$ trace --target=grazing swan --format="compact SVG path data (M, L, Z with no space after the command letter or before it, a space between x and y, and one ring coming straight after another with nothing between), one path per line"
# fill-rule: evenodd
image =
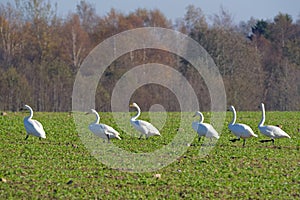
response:
M279 127L277 126L267 125L265 126L263 125L265 121L265 108L263 103L261 103L262 114L262 118L258 126L259 129L262 134L266 136L272 138L269 140L260 140L260 142L267 142L272 141L273 145L274 143L274 139L281 138L291 138L290 136Z
M200 116L200 121L198 122L199 121L192 122L192 127L198 134L198 143L200 140L202 135L203 136L204 136L211 139L214 138L219 139L219 136L218 132L214 129L212 125L207 123L203 123L204 119L203 114L201 112L197 111L194 116Z
M136 108L138 113L130 119L131 124L132 124L137 131L142 132L139 138L140 140L143 135L148 139L148 137L158 135L156 136L160 136L160 132L150 123L142 120L137 120L137 119L140 115L141 111L139 107L136 103L132 103L134 104L130 104L130 107L134 107Z
M120 140L121 140L119 132L118 132L113 128L112 127L105 124L99 124L100 119L99 115L96 110L92 109L91 108L92 114L93 112L96 116L96 118L95 122L91 123L89 126L89 130L101 138L105 141L106 138L110 143L110 139L116 138Z
M30 134L31 135L42 138L46 138L46 135L42 125L39 121L32 119L33 115L33 111L31 107L27 105L24 106L29 110L30 110L30 115L24 118L23 122L27 133L27 134L25 139L26 141Z
M253 131L250 126L249 126L245 124L235 123L236 119L236 112L234 106L230 106L230 109L233 113L233 118L228 127L233 134L238 138L236 139L229 140L233 142L240 140L241 137L244 141L243 142L243 146L245 146L245 142L246 138L254 137L258 137Z

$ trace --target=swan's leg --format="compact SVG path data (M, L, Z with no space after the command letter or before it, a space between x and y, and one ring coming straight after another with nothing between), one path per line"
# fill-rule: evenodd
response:
M25 138L25 140L27 140L29 136L28 133Z
M243 148L245 145L245 141L247 140L243 139Z
M271 139L273 144L274 145L275 140L273 138Z
M142 138L143 134L141 134L139 138L140 140Z
M198 136L198 142L202 141L201 140L201 136Z
M110 142L110 138L108 134L106 134L108 141L109 144Z
M210 138L209 146L214 146L213 142L212 144L213 139L214 138Z

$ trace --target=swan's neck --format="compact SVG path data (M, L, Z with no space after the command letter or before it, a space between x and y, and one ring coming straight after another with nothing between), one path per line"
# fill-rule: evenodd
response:
M202 113L197 114L201 117L200 118L199 123L203 123L204 119L204 117Z
M264 105L260 106L262 107L262 118L258 126L260 127L263 126L263 125L265 121L265 110Z
M30 111L30 116L29 114L28 119L31 119L33 116L33 112L32 108L28 107L28 108Z
M235 124L236 120L236 112L234 108L232 108L233 116L233 118L231 122L230 123L231 125Z
M137 107L137 114L130 119L133 121L135 121L140 115L141 111L139 107L137 105L136 109Z
M100 122L100 117L98 113L96 112L95 111L96 119L94 123L97 124Z

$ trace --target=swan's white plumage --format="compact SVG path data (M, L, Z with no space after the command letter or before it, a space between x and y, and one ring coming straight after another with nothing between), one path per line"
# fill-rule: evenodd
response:
M260 132L264 135L271 138L275 139L280 138L291 138L287 133L278 127L276 126L269 125L265 126L259 127Z
M30 115L24 118L24 121L23 119L25 130L26 128L27 135L25 139L27 139L29 135L31 135L42 138L46 138L46 135L44 129L42 125L39 121L32 119L33 115L33 111L31 107L27 105L24 106L30 111Z
M197 122L198 121L192 122L192 128L198 133L199 139L199 141L201 137L214 138L219 139L219 135L217 131L214 129L212 125L207 123L203 123L204 119L203 114L201 112L197 111L194 116L200 116L200 120L201 121Z
M258 137L253 131L250 126L246 125L247 124L236 123L236 112L234 106L230 106L230 109L233 113L233 118L231 122L229 123L228 127L233 134L238 138L238 141L240 138L244 139L243 147L245 144L245 139L252 137ZM232 141L234 141L233 139Z
M152 136L156 136L154 135L160 136L160 133L157 128L156 128L150 123L146 121L142 120L137 120L137 119L140 115L141 111L139 107L136 103L134 103L129 106L131 107L135 107L137 110L137 115L133 116L130 120L131 124L133 125L135 129L141 133L140 138L144 135L145 135L147 139L149 137Z
M100 117L96 110L92 109L91 108L92 114L93 112L96 116L96 118L95 122L91 123L89 126L89 130L99 137L105 140L106 138L109 142L110 139L116 138L120 140L121 140L119 132L115 130L115 129L108 125L99 123L100 119Z
M280 128L276 126L270 125L264 125L265 119L265 108L263 103L261 103L262 114L262 118L258 126L259 129L262 134L268 137L270 137L273 142L274 142L274 139L281 138L291 138L287 133Z

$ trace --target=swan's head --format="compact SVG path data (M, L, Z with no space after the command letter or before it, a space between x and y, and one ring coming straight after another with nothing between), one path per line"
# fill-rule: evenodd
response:
M98 112L94 109L91 109L91 112L86 112L85 115L88 115L94 113L94 114Z
M231 111L234 111L235 109L233 105L231 105L230 108Z
M32 108L30 106L26 105L22 106L19 110L19 111L23 112L27 110L30 110Z
M133 107L137 108L139 106L135 103L133 103L128 106Z
M280 124L275 125L280 128L281 129L282 129L282 125Z
M92 113L96 113L98 112L94 109L91 109Z
M257 107L260 108L258 109L265 110L265 108L264 103L262 103Z
M28 105L26 103L25 107L26 109L31 110L32 108Z
M200 116L201 115L200 111L196 111L194 115L193 116L193 117Z

